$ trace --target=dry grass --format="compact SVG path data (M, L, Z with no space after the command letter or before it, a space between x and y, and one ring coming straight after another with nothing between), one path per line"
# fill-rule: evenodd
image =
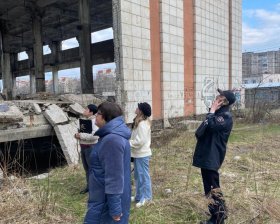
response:
M273 224L280 223L280 177L280 150L279 145L280 127L273 125L266 126L252 125L250 127L241 125L233 132L230 140L226 159L221 170L221 185L224 192L230 213L227 223L262 223ZM153 184L154 200L149 207L140 210L132 208L131 223L198 223L199 220L207 219L207 212L206 203L203 194L202 183L200 175L200 170L191 166L193 153L195 145L195 140L192 133L182 130L174 130L170 131L172 137L170 140L164 133L161 137L165 143L161 145L157 143L162 141L160 139L154 142L155 148L151 165ZM172 193L166 193L166 189L170 189ZM237 155L240 159L236 160Z
M221 171L221 184L230 213L227 224L243 224L273 224L280 223L280 129L278 125L259 126L255 125L248 127L242 125L232 132L225 161ZM193 150L196 142L193 134L183 129L177 130L168 130L153 134L153 156L151 162L151 173L153 184L153 201L143 208L137 209L132 204L130 223L135 224L155 223L159 224L188 223L194 224L203 219L207 219L207 209L202 187L202 183L199 169L191 166ZM84 175L81 167L66 167L53 170L50 174L50 178L46 180L28 182L19 180L11 182L6 182L0 193L0 223L81 223L86 207L86 197L78 194L84 183Z
M0 223L11 224L19 223L21 224L25 223L29 224L41 223L45 224L50 223L71 223L72 220L76 220L70 215L66 213L62 213L57 210L59 206L55 203L55 199L51 192L39 186L35 188L31 185L22 179L17 179L10 181L6 180L3 185L0 192L1 195L0 200Z

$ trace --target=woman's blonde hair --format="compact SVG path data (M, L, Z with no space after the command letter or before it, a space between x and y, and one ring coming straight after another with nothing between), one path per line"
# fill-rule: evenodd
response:
M147 120L151 127L151 121L149 117L145 116L142 112L141 110L140 113L137 115L136 116L133 120L132 127L132 129L136 129L141 121L146 120Z

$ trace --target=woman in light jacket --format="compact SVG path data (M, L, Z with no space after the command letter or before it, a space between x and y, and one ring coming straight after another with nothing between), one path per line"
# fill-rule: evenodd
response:
M151 108L148 103L144 102L145 103L139 103L137 108L135 112L136 114L132 127L132 135L130 140L131 152L131 157L134 158L134 175L136 187L136 193L135 197L132 197L131 200L136 202L136 207L138 208L143 206L148 201L152 199L152 193L151 180L149 172L149 161L152 154L150 146L151 142L151 122L149 118L151 115Z
M89 192L88 209L84 221L87 224L111 224L115 223L122 224L128 224L130 211L131 189L130 177L131 173L130 168L130 149L129 140L131 136L131 132L126 125L122 116L122 109L115 103L104 102L98 106L98 111L96 117L96 124L99 128L95 135L99 136L99 140L90 156L89 183Z

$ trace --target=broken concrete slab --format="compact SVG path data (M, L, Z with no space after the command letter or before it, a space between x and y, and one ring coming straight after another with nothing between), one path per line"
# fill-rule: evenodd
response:
M32 106L33 111L34 109L35 114L37 114L37 115L42 113L42 111L40 107L37 103L33 103Z
M5 112L0 112L0 122L3 123L12 123L19 122L23 121L23 116L22 112L18 109L18 107L12 104L13 105L9 105L9 110Z
M73 105L72 103L69 107L69 111L74 114L78 115L82 115L85 109L85 108L80 105L81 104L75 103Z
M54 104L50 105L49 105L44 112L44 115L46 119L50 122L52 126L55 126L59 124L63 124L67 122L68 122L68 118L64 112L61 108Z
M80 95L72 94L65 94L60 96L60 99L64 101L70 101L75 102L85 107L89 104L94 104L98 106L98 105L107 100L105 98L103 99L98 98L92 94L78 94Z
M24 116L24 117L23 121L27 128L28 127L34 127L42 125L49 125L49 123L47 119L45 118L43 114L38 114L40 115L33 114L35 115Z
M49 136L53 134L53 130L52 126L48 125L40 125L42 126L35 127L23 128L19 128L11 130L1 130L0 133L0 142L14 141L19 140L37 138L42 137Z
M0 104L0 112L7 112L9 110L9 106L6 104Z
M56 133L56 135L58 139L63 152L68 164L77 164L79 161L80 157L79 155L80 151L80 147L77 140L74 138L74 134L77 133L78 125L78 121L74 122L72 122L68 124L60 125L55 126L54 129Z

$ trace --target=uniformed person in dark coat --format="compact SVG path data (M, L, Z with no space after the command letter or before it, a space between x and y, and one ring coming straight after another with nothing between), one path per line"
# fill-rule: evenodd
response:
M193 158L193 166L201 168L201 172L205 195L209 198L209 202L208 206L211 216L210 220L201 222L201 224L219 224L224 223L224 221L227 217L227 211L222 192L220 188L219 175L218 171L224 160L226 152L226 147L233 124L232 116L229 110L231 105L235 102L236 98L233 92L229 90L225 91L218 89L219 94L216 98L211 107L209 112L206 116L206 118L196 131L197 144L195 150Z

